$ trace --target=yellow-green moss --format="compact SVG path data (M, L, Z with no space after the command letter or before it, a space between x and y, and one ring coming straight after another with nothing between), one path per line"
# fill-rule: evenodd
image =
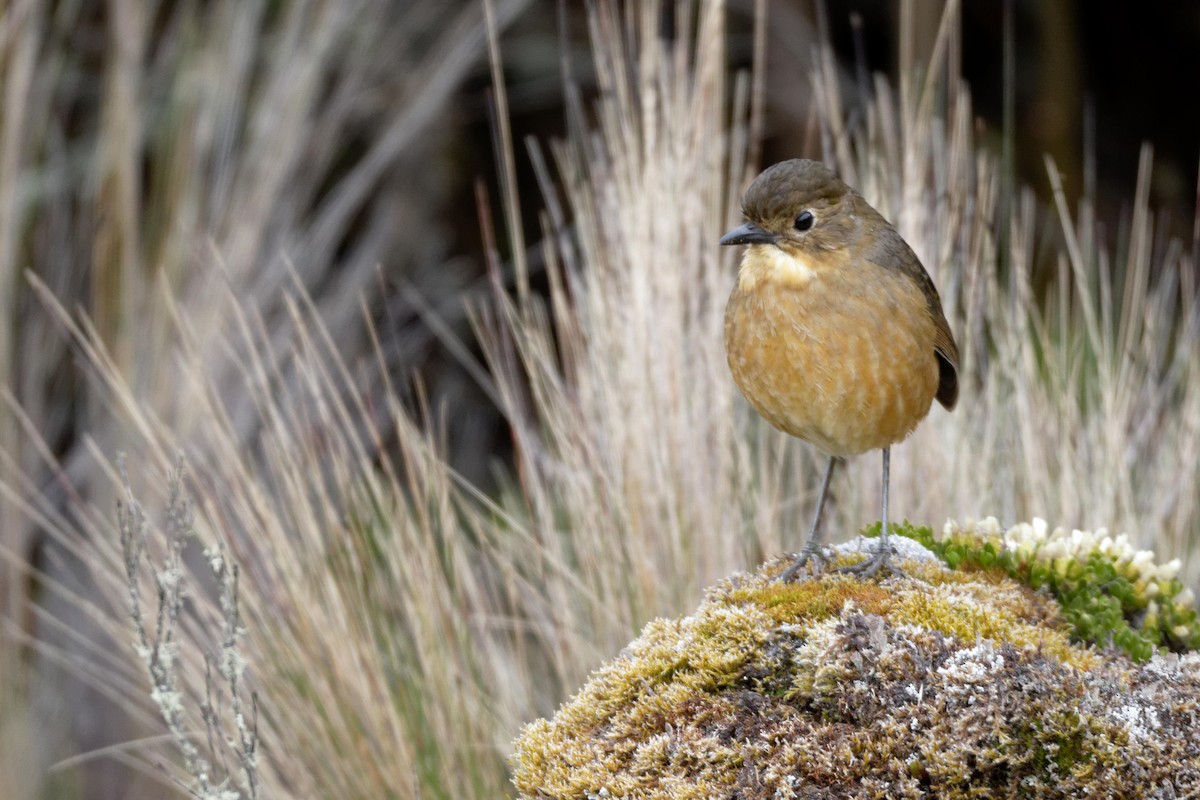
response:
M820 621L839 613L848 601L869 613L884 614L893 602L893 594L876 583L859 581L847 576L827 574L823 579L797 582L757 581L732 590L723 598L731 604L756 606L768 614L779 624L803 624Z
M1072 643L1051 600L992 572L952 573L934 565L906 564L910 578L862 581L840 574L785 585L773 580L782 563L716 585L692 616L652 622L621 656L600 669L553 718L529 725L515 744L514 781L523 798L881 797L1144 797L1169 783L1178 796L1200 791L1200 742L1193 732L1200 723L1200 657L1166 660L1157 655L1146 667Z
M974 638L1010 643L1023 648L1035 648L1062 662L1084 670L1095 665L1097 657L1094 653L1071 643L1065 629L1023 619L1019 608L1005 602L1004 593L986 602L972 588L981 589L964 584L962 592L943 586L934 591L912 590L901 591L890 617L895 623L915 625L948 634L962 641L970 641Z

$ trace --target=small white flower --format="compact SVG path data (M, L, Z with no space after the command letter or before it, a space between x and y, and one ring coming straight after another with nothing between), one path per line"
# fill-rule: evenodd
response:
M1135 553L1130 563L1132 568L1139 573L1146 573L1153 569L1154 553L1148 550L1140 550Z
M1160 580L1169 581L1175 578L1179 573L1182 566L1182 562L1179 558L1175 558L1165 564L1159 566L1158 571L1158 576Z
M1042 546L1038 552L1041 559L1050 561L1065 557L1069 554L1067 544L1060 540L1049 542Z

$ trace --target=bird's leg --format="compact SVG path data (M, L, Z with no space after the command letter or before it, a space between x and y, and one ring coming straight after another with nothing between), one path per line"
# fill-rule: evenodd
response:
M895 552L889 541L888 504L890 473L890 447L883 449L883 458L882 517L880 541L871 557L865 561L843 568L838 571L857 575L863 577L869 577L884 568L896 575L904 575L902 571L891 562L891 557Z
M818 551L820 543L819 535L820 531L819 527L826 502L832 476L836 464L838 460L836 456L831 456L826 469L812 523L807 541L802 551L784 573L779 576L783 582L791 581L810 559L823 560Z

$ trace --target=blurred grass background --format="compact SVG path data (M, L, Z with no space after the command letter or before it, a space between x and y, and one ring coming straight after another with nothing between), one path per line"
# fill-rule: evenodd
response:
M1200 112L1177 98L1182 78L1200 73L1200 14L1183 3L1128 12L1114 3L999 4L754 2L659 4L379 1L10 0L0 13L0 378L0 485L0 774L14 797L157 797L173 789L156 765L174 760L128 643L111 458L123 449L150 507L182 449L187 455L203 541L224 541L241 564L252 676L267 705L264 787L296 797L496 795L506 790L503 754L517 722L548 711L649 617L689 608L703 584L796 543L814 480L808 454L748 418L726 377L717 324L735 265L714 246L755 166L798 155L827 158L902 228L938 282L965 350L964 376L974 382L955 417L935 416L899 454L894 492L913 519L995 514L1010 522L1041 514L1062 525L1123 527L1165 556L1186 556L1197 536L1196 189ZM846 480L837 511L848 532L874 513L873 463ZM202 643L215 618L210 586L199 576L184 630ZM191 700L203 696L203 662L194 657L183 671Z

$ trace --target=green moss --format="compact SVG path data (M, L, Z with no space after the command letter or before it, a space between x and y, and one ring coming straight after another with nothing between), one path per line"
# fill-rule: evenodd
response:
M904 523L891 526L893 532L923 544L954 570L1000 572L1033 589L1045 592L1055 599L1075 641L1117 648L1143 663L1161 649L1179 653L1200 649L1200 622L1190 596L1168 568L1154 564L1149 553L1135 553L1120 537L1113 539L1102 532L1095 534L1058 531L1047 533L1044 525L1017 526L1002 534L994 524L989 529L961 528L951 524L941 537L928 528ZM865 533L878 536L878 523Z

